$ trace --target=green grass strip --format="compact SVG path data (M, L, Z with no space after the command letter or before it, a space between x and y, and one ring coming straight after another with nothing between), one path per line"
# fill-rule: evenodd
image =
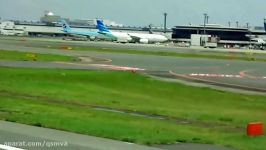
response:
M6 60L23 61L73 61L74 59L74 57L66 56L57 55L47 54L40 54L28 52L29 53L25 52L10 51L0 50L0 60Z
M266 137L250 138L246 136L245 129L247 123L254 121L259 121L266 122L265 114L266 106L265 96L257 96L231 93L214 90L207 88L200 88L188 86L176 83L171 83L155 80L151 78L134 73L103 71L74 71L68 70L34 69L0 68L0 118L4 120L57 129L102 137L143 144L171 144L177 142L207 143L232 147L245 150L259 150L264 149L266 142ZM174 120L162 120L114 112L108 112L94 109L90 106L100 106L110 108L117 110L127 110L149 114L154 114L167 116L170 118L175 118L188 122L187 124Z

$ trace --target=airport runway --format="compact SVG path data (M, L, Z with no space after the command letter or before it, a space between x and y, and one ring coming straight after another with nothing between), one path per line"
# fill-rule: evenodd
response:
M266 93L266 75L265 62L244 61L234 60L197 59L195 58L183 58L164 56L141 55L129 54L108 53L84 51L64 50L29 47L32 45L40 44L49 45L49 41L47 42L41 41L41 43L37 40L28 42L25 47L24 41L19 41L24 44L18 44L16 40L12 45L13 41L0 41L0 48L7 50L18 50L18 51L55 54L80 57L79 56L102 58L110 61L99 62L75 63L69 63L57 62L51 63L29 62L12 62L0 61L1 66L17 67L52 68L75 69L96 69L119 70L134 70L141 71L148 74L165 78L184 80L190 82L194 82L230 88L234 88L251 91L262 92ZM120 48L131 47L130 45L106 43L101 44L100 42L88 42L84 44L96 47L100 45L109 47L115 44L115 47L120 46ZM160 46L156 50L165 51L180 51L180 49L165 49ZM143 45L135 45L141 49L150 48L155 46ZM58 46L67 41L62 41L57 43ZM183 50L190 54L190 52L191 51ZM76 44L75 42L69 42Z

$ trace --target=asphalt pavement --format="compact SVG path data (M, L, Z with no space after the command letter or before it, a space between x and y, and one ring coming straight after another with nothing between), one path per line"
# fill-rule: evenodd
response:
M143 55L112 53L113 52L107 53L88 51L65 50L31 47L31 45L41 44L44 45L52 45L47 41L25 41L15 41L16 44L12 44L13 41L0 41L0 48L6 50L14 50L26 52L32 52L48 54L55 54L71 56L93 57L105 59L111 61L79 63L44 63L37 62L33 63L23 62L11 62L1 61L0 66L19 67L38 67L74 69L108 69L119 70L130 67L134 69L135 67L139 70L144 70L148 73L152 72L152 74L156 76L156 72L164 72L166 78L168 76L171 71L171 78L175 78L195 82L202 82L202 83L232 88L237 88L250 91L263 92L265 93L266 89L266 75L265 62L264 62L233 60L221 60L197 58L186 58L166 56ZM142 49L149 49L153 48L162 51L185 51L189 53L196 50L193 49L189 51L185 49L164 48L164 46L135 45L134 44L133 48ZM94 47L100 46L102 49L103 46L110 47L131 48L131 44L116 44L103 42L103 45L99 42L88 42L83 44ZM61 41L53 44L59 46L65 44L65 41ZM75 45L79 44L71 41L69 45L73 44ZM259 51L260 53L264 53L263 51ZM260 56L264 58L264 55ZM96 65L101 64L103 65Z

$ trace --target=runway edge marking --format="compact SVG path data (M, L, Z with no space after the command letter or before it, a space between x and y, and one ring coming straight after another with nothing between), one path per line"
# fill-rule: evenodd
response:
M251 90L261 92L265 92L266 90L266 89L262 89L254 87L251 88L247 86L243 86L235 84L221 83L213 81L201 79L193 77L187 76L188 75L177 74L170 70L169 73L174 76L185 78L190 80L194 80L202 82L206 84L219 84L215 86L221 86L229 88L236 88L244 90Z
M9 150L24 150L26 149L22 149L9 146L0 144L0 149Z

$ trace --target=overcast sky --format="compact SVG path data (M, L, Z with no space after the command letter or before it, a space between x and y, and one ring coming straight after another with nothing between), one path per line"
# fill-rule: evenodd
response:
M230 20L233 26L237 20L241 25L245 25L248 21L253 26L263 26L263 19L266 18L266 0L0 0L0 17L3 19L14 19L32 21L38 21L45 10L51 10L54 14L73 19L91 19L96 18L109 19L125 25L131 25L142 26L150 24L158 26L163 25L163 13L168 12L168 27L171 27L175 25L183 25L191 23L194 24L203 24L203 13L207 13L210 17L210 23L214 23L227 25Z

